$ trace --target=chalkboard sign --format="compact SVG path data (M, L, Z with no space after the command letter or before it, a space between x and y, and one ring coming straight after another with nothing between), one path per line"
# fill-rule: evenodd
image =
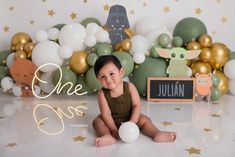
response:
M179 102L184 101L194 101L194 79L192 78L165 78L149 77L148 80L148 84L147 101L175 101Z

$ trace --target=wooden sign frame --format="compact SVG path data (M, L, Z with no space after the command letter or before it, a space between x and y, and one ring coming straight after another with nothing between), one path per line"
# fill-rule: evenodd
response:
M152 77L148 77L147 84L147 101L157 102L161 101L168 102L176 101L174 102L190 102L195 101L195 78L172 78ZM151 81L160 82L170 82L174 81L179 82L175 85L179 85L181 84L177 84L181 82L183 84L192 86L190 87L193 90L191 91L189 88L188 90L189 86L186 87L186 90L191 92L193 93L191 93L187 92L186 95L190 95L190 99L188 96L186 98L182 98L183 95L184 97L184 93L183 92L185 89L181 87L181 92L178 92L178 86L177 89L177 96L181 94L182 96L177 97L175 96L171 98L170 98L166 96L165 98L163 97L154 97L152 96L153 94L151 87ZM168 85L167 88L168 89L172 90L171 94L175 92L173 92L174 87ZM163 87L161 90L160 88L158 89L163 91ZM169 94L169 91L166 93ZM156 85L158 85L157 83ZM179 87L180 89L180 86ZM165 88L166 90L166 87ZM155 96L155 93L154 94Z

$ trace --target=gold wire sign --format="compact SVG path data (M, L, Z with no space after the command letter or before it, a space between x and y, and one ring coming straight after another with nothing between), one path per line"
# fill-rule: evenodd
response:
M33 114L34 119L39 130L44 133L48 135L57 135L63 132L64 130L64 122L63 117L65 117L71 119L75 117L75 115L79 116L80 117L84 115L84 112L81 110L87 110L88 108L82 105L79 105L75 107L69 106L67 108L69 114L66 113L60 108L55 109L51 106L47 104L45 104L41 103L43 104L38 104L34 107ZM40 99L44 99L50 96L56 91L57 94L59 94L65 86L69 85L69 89L67 91L67 95L70 95L75 94L80 96L88 93L86 92L80 93L78 92L82 89L82 85L80 84L76 85L73 92L71 90L73 86L72 82L68 82L61 86L62 72L61 68L56 64L52 63L46 63L39 67L35 72L34 78L33 78L31 87L34 89L34 83L36 79L40 82L44 83L48 83L45 81L40 79L37 75L38 71L42 68L46 66L54 66L58 68L60 73L60 77L56 85L52 91L47 95L43 96L37 95L33 89L32 91L34 95L34 96ZM57 130L52 132L47 130L43 129L41 124L42 124L49 119L47 116L41 119L37 117L36 112L39 112L41 108L47 109L51 112L55 113L58 118L59 118L61 126L61 128ZM83 127L88 125L81 125Z

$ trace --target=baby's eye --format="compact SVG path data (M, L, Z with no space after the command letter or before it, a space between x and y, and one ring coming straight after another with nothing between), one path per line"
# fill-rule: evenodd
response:
M115 74L114 73L110 73L111 76Z
M100 79L104 79L106 77L102 76L101 75Z

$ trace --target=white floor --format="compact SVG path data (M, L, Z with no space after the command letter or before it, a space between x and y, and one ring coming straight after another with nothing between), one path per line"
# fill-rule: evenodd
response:
M171 104L163 103L150 103L142 98L142 112L150 116L152 120L160 129L165 130L173 131L177 132L177 140L172 143L155 143L149 138L141 134L139 138L136 142L128 144L121 141L114 145L102 148L96 148L94 145L95 134L91 126L91 122L99 112L95 95L83 96L76 96L54 95L47 99L25 98L16 98L10 94L0 93L0 157L54 157L52 156L61 157L67 156L86 157L90 157L94 156L99 157L145 157L169 157L173 156L180 157L190 156L213 157L235 157L235 97L230 95L225 95L217 103L208 103L204 102L196 103L175 103ZM6 104L11 110L13 107L16 111L12 116L6 116L3 111L7 110ZM33 114L34 109L38 123L43 118L50 118L40 124L38 128L34 119ZM69 117L63 116L59 116L58 111L60 114L63 110ZM72 106L73 108L70 107L70 113L67 106ZM85 106L87 110L81 108L81 106ZM58 135L47 135L53 133ZM83 112L83 116L79 115Z

